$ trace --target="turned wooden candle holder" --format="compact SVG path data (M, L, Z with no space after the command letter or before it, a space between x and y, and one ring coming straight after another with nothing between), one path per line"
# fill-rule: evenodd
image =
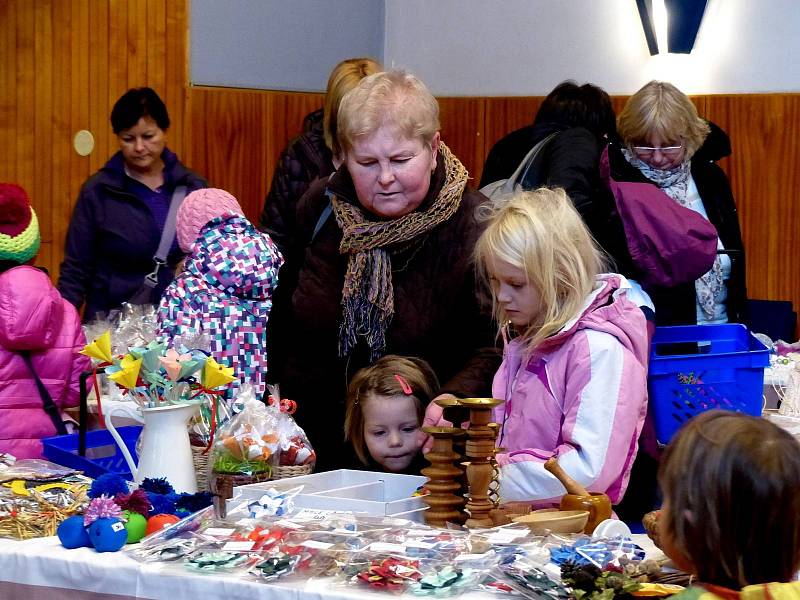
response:
M463 511L465 501L461 484L459 479L463 473L462 469L456 466L455 462L461 458L459 454L453 451L453 441L464 434L464 429L451 427L426 427L422 430L433 438L433 448L426 454L426 458L432 465L421 470L422 474L429 478L425 486L429 493L422 499L429 507L424 516L427 524L436 527L445 527L448 522L463 523L466 517Z
M470 410L470 425L467 431L466 456L470 460L465 463L468 483L468 500L465 508L469 516L465 523L467 527L491 527L493 523L490 513L495 507L489 495L489 489L494 473L493 459L495 451L495 440L497 429L490 426L493 409L504 401L492 398L465 398L459 400L459 403Z

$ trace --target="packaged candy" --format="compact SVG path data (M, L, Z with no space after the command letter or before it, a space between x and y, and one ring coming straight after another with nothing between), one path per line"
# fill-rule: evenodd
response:
M281 466L294 466L309 465L313 468L316 461L316 455L303 429L298 425L292 416L297 409L297 404L293 400L281 399L278 385L268 385L269 396L268 405L275 415L277 426L276 432L278 439L278 445L279 455L277 464Z

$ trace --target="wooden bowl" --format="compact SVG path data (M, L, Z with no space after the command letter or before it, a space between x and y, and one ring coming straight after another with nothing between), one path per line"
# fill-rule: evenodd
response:
M590 512L586 510L575 510L563 511L556 509L540 509L529 514L513 518L513 522L526 525L534 534L557 533L577 533L582 532L588 521Z

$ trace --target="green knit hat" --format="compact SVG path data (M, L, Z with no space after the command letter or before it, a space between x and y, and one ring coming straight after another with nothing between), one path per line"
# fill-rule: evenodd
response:
M22 264L28 263L37 255L41 241L37 217L31 206L30 201L24 189L18 185L9 183L0 183L0 260Z

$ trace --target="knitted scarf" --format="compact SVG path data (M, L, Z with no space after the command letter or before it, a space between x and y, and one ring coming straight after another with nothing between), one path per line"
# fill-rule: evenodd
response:
M672 169L667 170L655 169L626 149L622 150L627 161L677 203L688 208L689 200L687 196L689 179L691 175L690 166L690 160L685 160L679 165ZM722 299L723 294L726 290L722 270L721 256L717 255L711 269L695 281L695 286L698 303L703 313L708 320L712 320L715 315L715 304Z
M342 293L342 319L339 332L339 356L346 357L355 347L360 336L364 338L370 350L370 360L374 361L383 354L385 347L385 335L394 314L394 298L390 252L386 249L395 244L408 241L432 229L452 217L459 207L468 176L466 169L443 142L439 144L439 157L444 164L445 181L437 197L426 210L412 212L389 221L375 221L368 219L361 207L342 200L335 195L330 198L337 223L343 234L339 249L340 253L349 255Z

